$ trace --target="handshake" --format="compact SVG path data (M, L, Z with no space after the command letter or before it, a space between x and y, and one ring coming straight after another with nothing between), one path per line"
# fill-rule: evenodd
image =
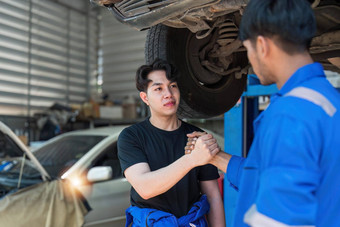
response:
M206 132L194 132L186 135L189 137L186 145L185 148L185 155L191 155L195 162L195 163L199 165L212 164L211 162L214 157L217 153L221 151L221 150L216 140L211 134L207 134Z
M187 143L185 147L185 155L190 155L191 160L193 161L196 166L208 164L214 165L219 169L226 173L228 164L232 156L230 154L223 152L217 143L216 139L212 135L205 132L194 132L186 135L189 137Z

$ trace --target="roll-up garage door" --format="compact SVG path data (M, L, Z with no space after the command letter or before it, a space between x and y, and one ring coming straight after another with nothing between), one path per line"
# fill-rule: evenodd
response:
M95 84L94 80L97 66L97 51L98 23L96 14L72 9L68 7L49 0L0 0L0 114L32 115L34 112L43 110L49 107L54 103L66 104L79 104L89 98L91 89Z
M101 12L100 33L99 67L99 77L102 77L103 81L102 89L104 94L108 94L110 100L114 101L117 100L121 100L128 96L139 96L135 86L135 76L136 70L140 65L145 64L144 50L146 35L146 31L138 31L124 24L121 24L108 10L104 9Z

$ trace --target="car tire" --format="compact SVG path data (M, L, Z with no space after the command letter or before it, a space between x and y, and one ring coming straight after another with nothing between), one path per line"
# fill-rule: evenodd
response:
M201 39L197 39L195 35L185 28L174 28L159 24L150 28L147 35L145 50L146 61L149 65L154 59L158 58L166 60L175 66L179 70L180 76L178 80L178 84L181 94L181 100L178 111L178 115L182 118L208 118L223 114L234 106L242 94L245 88L247 76L243 75L239 78L233 74L226 76L221 76L210 71L201 64L197 55L201 48L209 43L211 35ZM248 63L246 52L236 53L231 64L232 66L239 65L247 65Z

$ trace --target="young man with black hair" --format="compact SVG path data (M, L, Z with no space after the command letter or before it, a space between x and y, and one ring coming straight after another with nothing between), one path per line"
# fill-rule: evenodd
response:
M217 153L218 149L215 139L210 135L205 135L197 141L196 147L205 150L206 157L202 158L194 151L189 155L184 155L184 150L187 140L186 134L201 130L194 126L180 120L176 114L180 99L180 93L176 82L177 72L173 66L162 60L157 60L150 65L144 65L139 68L136 75L136 86L139 91L141 100L149 106L151 116L143 121L125 129L120 135L118 141L118 154L125 177L132 184L131 195L131 207L127 209L127 226L132 222L132 226L208 226L205 216L207 214L209 226L216 227L225 226L223 203L221 197L217 181L219 177L216 166L201 165L211 158L210 152Z
M210 162L227 173L226 178L239 192L236 213L234 219L234 226L268 226L272 227L297 226L320 226L325 227L340 226L340 117L340 93L326 80L322 66L318 63L314 63L308 51L309 46L316 29L316 24L312 9L306 0L251 0L245 10L240 27L239 36L247 50L249 60L262 85L276 84L279 91L271 97L271 103L267 109L260 114L254 123L255 136L247 158L233 156L220 151ZM192 138L199 137L199 133L191 134L187 149L191 150L194 143Z

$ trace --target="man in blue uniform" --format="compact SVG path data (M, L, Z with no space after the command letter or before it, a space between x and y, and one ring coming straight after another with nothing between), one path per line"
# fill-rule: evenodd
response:
M249 60L256 74L263 85L276 84L279 91L271 97L271 104L254 122L255 137L247 158L233 156L220 151L210 162L227 173L227 180L239 191L234 226L321 226L325 227L340 226L340 95L326 79L321 65L313 62L308 50L310 42L315 32L315 19L309 3L304 0L251 0L244 13L241 24L239 36L247 50ZM200 134L191 134L191 139ZM187 144L192 147L193 142Z

